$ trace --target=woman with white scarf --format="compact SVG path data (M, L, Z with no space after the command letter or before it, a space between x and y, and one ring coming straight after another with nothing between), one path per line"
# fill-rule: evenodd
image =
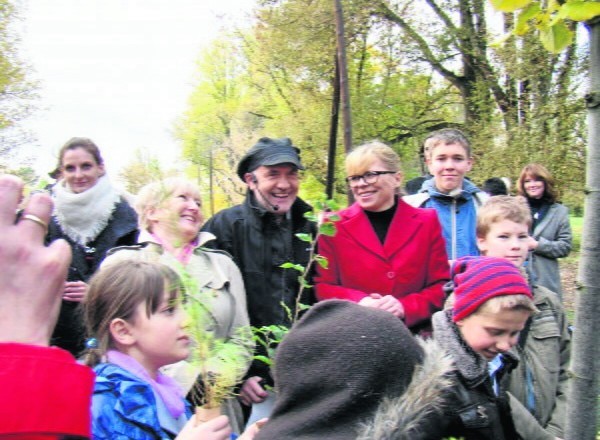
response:
M84 347L84 330L80 315L79 306L87 291L87 281L98 268L109 249L118 246L135 244L137 240L137 216L129 204L112 185L105 171L104 164L99 148L90 139L77 137L69 140L60 150L58 168L61 173L61 180L53 187L54 211L48 230L47 243L63 237L70 244L73 255L63 293L61 310L51 343L67 350L76 356L82 352Z

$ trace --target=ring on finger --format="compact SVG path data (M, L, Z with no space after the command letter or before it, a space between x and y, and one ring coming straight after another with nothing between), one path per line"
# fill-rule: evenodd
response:
M33 214L24 214L21 218L24 220L29 220L41 226L44 230L46 233L48 230L48 224L41 219L37 216Z

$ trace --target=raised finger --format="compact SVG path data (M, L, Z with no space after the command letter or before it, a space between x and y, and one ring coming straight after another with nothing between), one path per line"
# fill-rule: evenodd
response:
M0 224L1 226L14 224L16 210L22 195L23 183L18 177L10 175L0 175Z
M47 233L47 226L50 219L52 208L52 200L47 194L37 193L32 195L25 208L19 223L19 229L21 229L35 240L42 240ZM29 218L26 216L32 216Z
M63 239L59 239L52 242L48 247L48 251L51 252L58 263L58 268L57 272L61 275L56 277L60 280L61 292L66 288L66 283L63 281L66 279L68 268L71 262L72 256L72 252L71 248L67 242Z

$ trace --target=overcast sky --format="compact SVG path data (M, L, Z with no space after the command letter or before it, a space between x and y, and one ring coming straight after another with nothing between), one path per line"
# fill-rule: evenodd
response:
M72 136L90 137L100 146L109 172L113 174L131 159L135 148L142 147L156 154L166 163L176 159L179 149L170 132L176 119L184 111L193 81L196 61L202 47L216 37L221 29L249 23L249 14L255 0L24 0L21 56L35 69L35 76L41 83L42 109L28 124L37 136L39 148L34 150L34 168L40 172L50 171L55 163L57 150Z

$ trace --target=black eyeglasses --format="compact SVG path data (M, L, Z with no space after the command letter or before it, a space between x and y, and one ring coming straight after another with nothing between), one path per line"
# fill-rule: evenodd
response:
M355 187L359 185L361 179L367 184L373 184L377 182L379 175L388 174L396 174L398 171L369 171L361 175L355 175L346 177L346 181L351 187Z

